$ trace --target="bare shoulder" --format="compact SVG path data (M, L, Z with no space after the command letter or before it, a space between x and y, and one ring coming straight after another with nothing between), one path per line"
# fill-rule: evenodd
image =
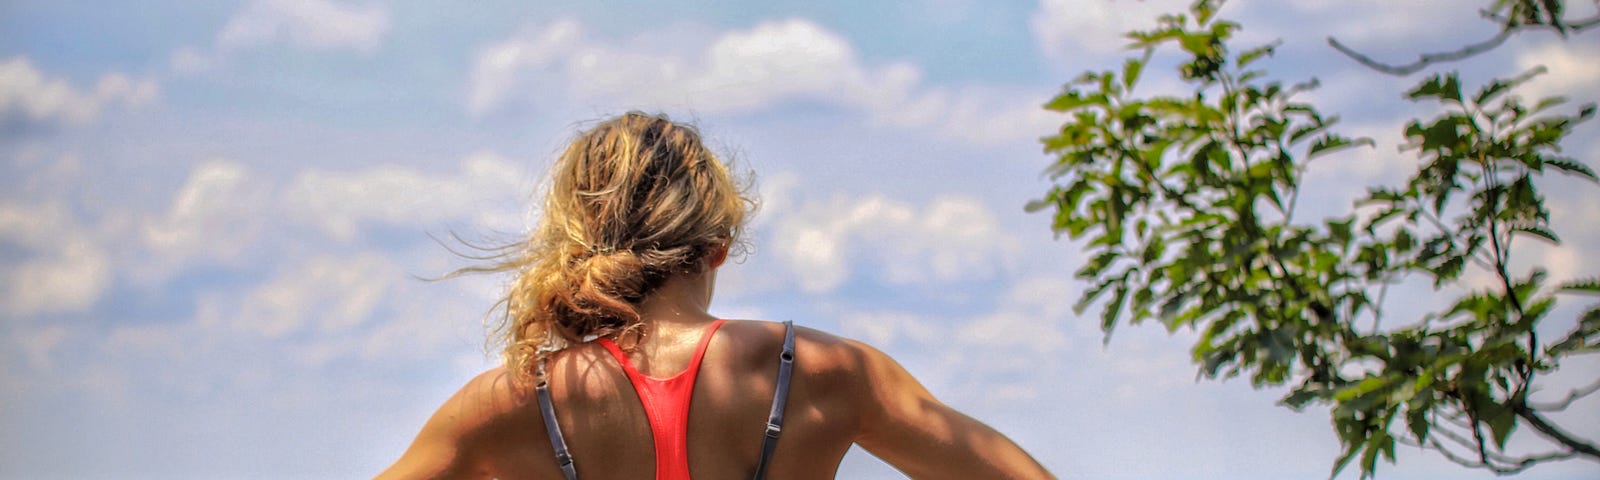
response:
M884 356L881 352L863 343L816 329L795 324L796 350L797 358L805 358L804 362L797 362L797 367L818 373L835 370L858 370L865 366L871 356ZM758 337L765 340L757 342L740 342L757 346L761 353L774 353L781 347L784 331L782 322L759 320L729 320L724 328L735 331L735 335L742 338Z
M826 386L825 390L815 393L837 395L849 398L854 403L872 398L874 377L881 377L884 370L898 370L899 366L888 355L865 343L821 330L795 325L796 355L795 366L797 378L807 379L812 385ZM745 358L741 359L749 364L768 365L781 349L784 328L781 322L751 320L729 321L725 328L731 328L747 347L736 347ZM746 342L746 338L760 339Z
M533 389L530 381L518 378L509 370L502 366L484 372L470 380L437 410L427 427L464 447L470 447L489 432L496 429L509 416L520 414L533 399Z
M463 409L463 418L473 423L490 420L496 417L516 411L533 399L533 386L531 380L519 377L504 366L499 366L482 373L467 382L450 401Z
M486 371L469 381L443 404L424 425L420 433L397 462L378 477L384 479L414 479L482 477L487 471L486 454L505 424L508 417L523 409L531 387L526 387L502 367Z

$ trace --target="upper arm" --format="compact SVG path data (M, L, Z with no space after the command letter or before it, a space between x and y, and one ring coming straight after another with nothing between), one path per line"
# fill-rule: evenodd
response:
M471 381L442 405L428 420L412 443L397 461L376 478L387 480L465 478L475 469L471 458L473 450L471 443L477 432L493 413L487 406L495 405L496 390L501 388L503 376L492 370Z
M425 425L416 438L398 460L375 478L387 480L450 478L461 466L457 439L451 433L451 419L440 416L445 413L442 408Z
M866 391L859 395L862 425L856 440L862 447L915 479L960 478L1054 478L1041 465L1006 437L984 424L940 402L907 371L890 357L866 345L852 342L860 350L861 371Z

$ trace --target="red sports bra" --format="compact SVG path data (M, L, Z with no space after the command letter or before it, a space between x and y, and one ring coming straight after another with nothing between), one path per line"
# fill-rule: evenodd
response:
M712 337L725 321L719 319L714 321L701 338L686 369L672 377L660 378L644 375L635 368L621 349L610 339L602 338L597 341L621 364L643 405L654 439L656 480L690 480L688 464L687 437L689 409L695 383L702 359ZM792 323L786 320L783 351L780 357L778 377L761 456L754 478L763 479L781 429L794 356L794 335ZM556 418L546 383L542 378L536 388L542 416L559 464L568 480L576 480L576 472Z
M687 432L690 403L701 361L711 338L724 321L719 319L713 322L700 340L686 369L678 374L664 378L651 377L638 371L625 354L613 341L603 337L597 341L612 354L622 366L639 397L644 407L654 439L657 480L689 480L687 449Z

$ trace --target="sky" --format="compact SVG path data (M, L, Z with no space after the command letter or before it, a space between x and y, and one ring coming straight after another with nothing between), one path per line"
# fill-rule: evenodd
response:
M7 0L0 10L0 478L355 478L373 475L397 458L430 413L463 383L499 360L485 345L485 315L506 280L498 276L425 281L471 263L447 250L452 234L479 243L512 242L538 218L534 200L551 159L576 132L610 115L638 109L693 123L753 184L763 203L750 231L750 250L722 270L712 313L727 317L786 320L868 342L895 357L944 401L1004 432L1063 478L1263 479L1326 478L1339 446L1322 407L1296 412L1276 405L1283 388L1253 389L1246 381L1198 381L1188 352L1194 333L1128 325L1105 338L1095 308L1076 315L1082 246L1053 236L1048 215L1022 209L1050 188L1039 140L1063 120L1039 107L1080 71L1118 68L1125 55L1119 35L1187 3L1168 0L681 2L461 2L293 0L104 2ZM1378 146L1321 160L1308 171L1304 219L1343 214L1365 186L1402 182L1415 159L1397 152L1405 120L1435 115L1435 107L1400 100L1421 78L1372 73L1327 47L1330 35L1377 58L1398 61L1486 38L1495 32L1467 7L1445 12L1438 2L1379 0L1232 1L1221 14L1243 22L1240 43L1285 42L1265 67L1286 83L1317 77L1323 86L1304 97L1343 119L1342 132L1373 137ZM1456 64L1468 86L1542 65L1549 69L1522 93L1600 98L1600 35L1591 31L1563 41L1545 32L1523 34L1490 53ZM1557 282L1600 273L1600 212L1593 183L1552 178L1542 184L1562 247L1527 244L1517 268L1543 263ZM1492 478L1403 447L1397 465L1380 465L1380 476L1393 479ZM1592 356L1571 360L1545 384L1551 399L1593 376L1600 363ZM1417 316L1441 300L1425 286L1409 285L1386 306L1396 317ZM1574 432L1600 439L1600 403L1590 398L1557 417ZM844 461L839 478L905 478L885 464L855 450ZM1534 467L1525 479L1593 479L1600 462L1571 461ZM1600 127L1590 121L1568 139L1565 153L1598 168ZM1546 327L1560 335L1586 299L1567 299ZM1170 69L1151 69L1147 92L1182 92ZM1595 5L1577 1L1572 17L1591 15ZM1524 452L1542 445L1530 437L1513 443Z

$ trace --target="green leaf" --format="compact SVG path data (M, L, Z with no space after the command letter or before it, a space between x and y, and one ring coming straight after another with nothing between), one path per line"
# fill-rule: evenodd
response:
M1037 199L1031 200L1025 204L1024 209L1025 213L1036 213L1047 208L1057 205L1053 199L1047 198L1042 199Z
M1569 159L1559 158L1547 158L1542 162L1547 166L1553 167L1565 173L1582 177L1594 182L1600 183L1600 177L1597 177L1596 173L1586 165Z
M1484 420L1490 428L1494 442L1500 449L1504 449L1506 441L1516 426L1516 417L1509 407L1502 405L1492 404L1482 408L1491 409L1495 411Z
M1116 249L1108 249L1092 258L1074 274L1078 278L1096 278L1121 255Z
M1474 95L1473 103L1481 105L1496 98L1501 94L1534 78L1547 72L1545 66L1537 66L1517 76L1510 79L1495 79L1481 89Z
M1365 442L1365 450L1362 457L1362 479L1375 476L1376 461L1380 454L1392 464L1394 459L1394 440L1383 427L1378 427Z
M1527 234L1544 239L1554 245L1559 245L1560 241L1554 232L1546 228L1534 225L1517 226L1512 228L1513 231Z
M1503 80L1497 79L1487 85L1476 94L1473 99L1473 103L1481 105L1487 101L1492 99L1510 88L1512 84Z
M1103 105L1107 103L1107 97L1104 93L1092 95L1086 97L1077 90L1071 90L1057 96L1049 102L1044 105L1044 109L1060 112L1070 112L1088 105Z
M1570 281L1561 285L1557 290L1563 293L1577 293L1600 294L1600 278L1589 278L1591 279Z
M1293 409L1298 411L1302 409L1313 400L1318 399L1321 395L1321 391L1316 390L1296 389L1290 394L1279 400L1279 403Z
M1210 22L1219 6L1216 0L1197 0L1191 5L1190 9L1195 15L1197 24L1203 25Z
M1109 342L1111 334L1122 309L1129 290L1125 277L1124 281L1117 286L1113 298L1103 308L1101 326L1102 330L1105 334L1103 342Z
M1409 430L1416 438L1420 442L1425 441L1430 431L1431 423L1428 419L1427 415L1431 410L1430 406L1408 405L1407 418L1407 425Z
M1123 68L1123 86L1125 90L1131 91L1137 82L1150 55L1151 50L1147 49L1143 58L1128 58L1125 62Z
M1335 479L1338 475L1348 464L1360 450L1363 444L1359 443L1348 443L1344 451L1336 461L1332 468L1329 476L1329 480Z
M1556 298L1552 297L1545 297L1534 302L1527 306L1520 322L1525 325L1530 326L1535 324L1554 306Z
M1412 100L1427 98L1435 98L1441 101L1449 100L1459 104L1463 100L1459 79L1455 73L1448 74L1438 74L1426 80L1407 93L1408 98Z
M1394 381L1394 377L1384 376L1379 377L1369 377L1365 379L1353 386L1344 388L1338 391L1333 397L1336 402L1344 402L1364 395L1385 387Z
M1282 40L1276 40L1268 44L1256 47L1241 53L1236 60L1239 67L1244 67L1263 57L1272 56L1275 52L1276 48L1282 44Z
M1362 456L1362 474L1363 478L1372 476L1376 466L1376 460L1382 449L1381 445L1384 435L1381 431L1369 438Z
M1370 138L1362 137L1363 138L1352 139L1336 134L1328 134L1320 137L1312 143L1307 152L1307 159L1312 159L1322 154L1354 146L1361 145L1371 147L1375 145L1374 141Z
M1600 326L1600 305L1595 305L1579 317L1579 324L1565 338L1548 348L1547 353L1552 356L1559 356L1571 353L1580 353L1600 350Z

